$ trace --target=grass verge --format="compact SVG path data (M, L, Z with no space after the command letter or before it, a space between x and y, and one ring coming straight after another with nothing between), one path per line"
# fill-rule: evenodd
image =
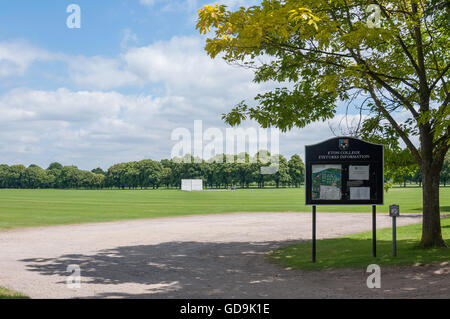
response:
M20 293L9 290L5 288L0 287L0 299L29 299L28 297Z
M371 257L372 247L372 233L370 232L356 234L333 239L321 240L317 241L317 260L316 264L312 264L312 243L310 242L292 245L270 252L268 256L272 260L282 265L293 269L314 270L366 267L371 264L376 264L380 266L395 266L421 264L427 264L437 262L450 261L450 248L430 249L423 249L419 247L422 228L422 224L397 227L397 239L398 257L392 257L392 229L390 228L377 231L377 258ZM444 239L448 240L450 237L450 218L442 219L442 230Z

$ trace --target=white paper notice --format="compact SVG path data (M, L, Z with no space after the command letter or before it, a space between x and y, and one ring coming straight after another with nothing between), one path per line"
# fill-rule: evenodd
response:
M369 176L370 166L350 166L349 169L349 180L369 180Z
M341 194L341 190L337 187L333 186L320 186L320 200L341 200L342 196Z
M350 190L350 200L370 200L370 187L351 187Z

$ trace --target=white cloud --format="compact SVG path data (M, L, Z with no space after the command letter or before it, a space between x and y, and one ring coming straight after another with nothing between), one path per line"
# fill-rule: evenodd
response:
M15 76L23 76L33 62L54 59L56 56L44 50L36 48L23 41L11 41L9 42L0 42L0 78Z
M129 48L116 58L78 56L74 57L55 55L42 50L21 44L8 45L0 44L0 57L14 66L16 74L24 73L35 60L56 59L67 62L69 81L77 88L49 90L16 89L0 95L0 163L33 163L44 166L54 161L78 165L82 168L89 169L99 166L106 168L114 163L149 158L158 159L171 157L171 149L176 143L171 140L171 131L182 126L192 132L194 120L203 120L203 129L218 128L225 134L226 126L221 119L221 114L225 113L243 99L251 100L254 96L276 86L272 83L256 84L252 82L253 74L251 70L230 66L220 59L211 60L204 51L204 39L197 37L174 37L170 40L158 42L147 46ZM313 123L303 130L295 129L281 136L280 151L288 157L294 153L303 154L304 146L331 137L330 124L326 123ZM135 95L123 93L130 87L135 91L156 87L164 87L156 96L145 93ZM331 126L337 127L341 119L340 114L331 121ZM255 122L247 122L243 127L259 127ZM28 52L19 52L26 47ZM126 90L121 92L112 90Z
M185 10L191 11L198 8L198 0L140 0L139 2L143 5L151 8L156 7L154 6L158 4L162 5L162 11L170 11Z
M194 120L205 120L205 126L225 127L219 116L244 98L250 98L266 87L251 83L252 75L248 70L231 67L220 59L212 60L204 52L202 39L193 37L174 37L169 41L156 43L150 46L130 48L116 58L76 56L58 56L45 53L42 57L57 59L68 64L68 79L77 89L60 89L47 91L22 88L10 91L0 96L0 153L0 162L47 163L54 160L60 160L70 164L74 163L87 168L99 165L106 167L117 161L125 161L147 157L156 158L169 157L172 144L170 139L171 131L178 127L191 128ZM158 96L124 94L111 89L152 87L156 85L165 88ZM23 71L41 55L34 56L22 63ZM46 52L35 48L29 47L29 52Z
M163 104L160 100L147 96L122 95L116 92L105 92L71 91L67 89L59 89L55 91L40 91L24 89L16 89L0 97L0 133L0 162L18 163L29 162L47 163L53 160L60 160L70 164L78 164L88 168L95 163L99 165L108 165L121 158L134 157L150 156L147 146L160 137L157 116L160 108Z
M151 104L151 97L145 96L146 97L125 96L116 92L82 91L75 92L62 88L55 91L40 91L25 89L16 89L0 97L0 112L5 115L0 118L0 122L4 123L12 121L50 121L81 122L87 122L96 121L100 118L107 116L117 116L123 108L128 109L133 109L139 107L143 107L148 111Z
M140 3L147 6L152 6L158 1L156 0L139 0Z
M104 89L111 89L126 86L142 86L148 84L161 84L170 95L225 96L233 103L237 103L242 99L274 85L252 83L253 75L251 70L230 66L221 59L211 59L204 50L204 39L197 37L174 37L168 41L158 42L148 46L131 48L116 59L110 59L99 57L78 57L69 61L71 79L80 86Z
M192 131L194 120L203 120L204 130L213 127L218 128L225 134L226 126L221 119L221 114L226 112L243 99L251 99L257 94L274 86L273 84L256 84L252 82L253 75L250 70L230 66L220 59L211 60L203 50L204 40L197 37L175 37L168 41L155 43L148 46L130 48L116 58L97 56L57 57L68 63L69 79L81 89L74 90L62 88L51 91L24 89L15 89L0 96L0 162L29 164L34 163L44 166L53 161L60 161L66 164L76 164L83 168L99 166L106 168L114 163L149 158L159 159L170 157L171 149L176 142L171 141L171 131L179 127L184 127ZM124 94L110 90L125 87L139 88L156 84L165 90L158 96ZM282 135L281 146L289 144L289 149L295 149L307 139L300 135L293 140L287 135ZM330 134L321 125L317 130L312 126L307 133L315 138ZM249 122L246 126L258 127L257 123Z
M170 89L181 89L187 87L202 87L206 89L221 87L225 89L234 82L243 80L245 77L245 82L251 82L252 74L246 70L241 69L237 70L229 66L223 61L219 59L213 60L207 56L203 49L203 43L201 39L196 37L175 37L167 42L158 42L150 46L132 49L125 54L123 58L127 66L127 71L131 72L141 79L141 81L162 82Z
M71 57L67 59L69 67L69 77L72 82L80 86L88 88L107 89L129 85L136 84L139 82L139 78L134 74L127 71L122 68L121 61L116 59L111 59L98 56L92 57L78 56L80 57Z
M212 127L218 128L225 135L225 126L220 119L216 110L209 110L205 107L197 107L194 100L179 96L154 97L147 95L125 95L115 92L87 91L73 91L63 88L53 91L43 91L24 89L17 89L0 96L0 113L4 116L0 117L0 162L9 164L18 163L30 164L35 163L44 167L56 160L68 165L74 164L86 169L90 169L99 166L106 168L115 163L146 158L160 159L170 157L172 147L176 144L171 138L172 129L184 127L193 132L193 123L195 119L204 119L203 132ZM326 123L311 124L306 130L297 130L281 135L281 152L288 156L296 153L303 154L303 144L314 143L331 135ZM243 126L258 128L256 123L248 122ZM224 105L223 112L228 108Z
M123 50L124 50L128 48L130 42L132 43L136 43L138 42L138 38L136 34L134 33L129 29L126 29L122 31L123 33L122 41L121 41L120 45Z

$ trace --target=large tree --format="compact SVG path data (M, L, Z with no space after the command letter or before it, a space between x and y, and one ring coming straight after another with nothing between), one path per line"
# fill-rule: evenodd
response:
M448 82L450 62L449 2L444 0L372 0L372 6L366 0L265 0L259 5L232 11L223 5L205 6L199 10L198 28L201 33L210 35L205 49L212 58L221 56L228 62L254 69L256 82L276 81L283 84L279 89L256 96L254 104L242 102L223 118L230 124L237 125L247 118L256 120L264 127L276 126L283 130L288 130L295 126L304 127L311 122L333 118L339 105L345 101L364 101L359 111L364 114L362 129L374 133L386 134L386 128L402 139L420 168L423 180L423 230L421 243L423 247L445 246L441 232L439 198L439 176L445 156L450 145L450 119ZM414 136L419 136L419 143L414 142Z
M305 166L300 156L298 155L293 155L289 161L288 163L289 169L289 173L291 177L291 180L295 187L300 187L303 182L304 182L304 178Z
M441 179L441 181L444 186L445 187L450 180L450 151L445 157L445 158L443 166L440 177Z

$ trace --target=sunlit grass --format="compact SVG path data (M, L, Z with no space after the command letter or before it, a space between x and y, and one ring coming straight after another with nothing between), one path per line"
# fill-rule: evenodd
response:
M0 287L0 299L29 299L29 298L17 292L12 291L5 288Z
M200 214L217 214L235 212L311 212L311 207L304 206L304 188L299 189L258 189L227 191L184 192L177 190L29 190L0 190L0 229L95 222L101 222L132 219L164 217L171 217ZM378 207L379 213L386 213L390 204L399 204L402 213L422 213L421 188L393 188L385 196L385 206ZM318 212L371 212L370 206L324 206L318 208ZM450 212L450 187L441 189L441 212Z
M377 258L372 258L372 232L367 232L334 239L321 240L317 241L317 260L316 264L312 264L312 246L311 242L288 246L270 253L269 258L287 267L295 269L318 270L324 269L347 268L355 268L366 267L371 264L377 264L383 266L425 264L437 262L450 261L450 248L430 249L423 249L419 247L421 232L421 224L413 225L398 227L397 236L397 241L398 257L392 257L392 229L385 229L377 231ZM442 230L444 239L449 243L450 237L450 218L442 219Z

